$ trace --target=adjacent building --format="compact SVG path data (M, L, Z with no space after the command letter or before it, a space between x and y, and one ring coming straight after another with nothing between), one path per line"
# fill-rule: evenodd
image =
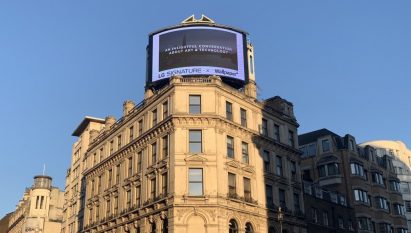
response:
M360 144L360 146L364 147L368 145L374 147L378 156L382 156L387 155L392 159L394 170L396 174L400 181L400 185L401 191L405 206L406 216L408 224L408 229L411 229L411 180L411 151L403 142L399 141L378 140L376 141L371 141Z
M407 224L404 206L400 188L400 181L396 175L391 157L386 155L382 156L377 155L376 151L372 146L358 147L353 136L349 135L342 137L326 129L322 129L308 133L299 136L300 148L303 152L301 163L301 168L305 182L304 191L309 184L327 191L334 203L342 204L355 210L355 216L348 214L351 212L338 212L339 219L333 227L350 231L369 232L403 233L407 232ZM319 209L313 208L307 211L308 220L319 225L325 225L324 221L316 221L316 216L322 216ZM325 194L314 189L316 195L323 198ZM307 203L306 205L316 206L316 205Z
M72 146L71 162L70 167L67 171L66 176L66 183L64 195L63 220L61 233L78 233L82 227L84 212L84 198L85 185L83 182L83 176L82 174L85 169L84 156L89 146L90 134L95 131L100 130L104 127L105 120L97 118L86 116L71 135L78 137L76 142Z
M34 183L32 187L27 188L15 211L10 216L8 226L8 233L19 233L23 232L28 233L36 233L40 232L45 233L55 233L61 231L62 216L64 197L63 198L64 193L57 188L52 186L52 177L42 175L42 176L34 176Z
M123 106L123 116L118 120L110 116L103 120L96 118L85 118L73 135L80 137L73 148L73 161L77 159L79 163L73 162L67 176L64 232L96 233L101 232L189 233L238 232L268 232L305 233L306 229L300 169L299 165L300 153L298 148L297 131L298 126L291 103L277 96L263 101L257 99L253 59L253 47L242 37L243 33L230 28L217 25L204 15L200 20L190 17L177 27L155 33L150 40L149 52L156 51L155 43L162 43L161 35L174 35L166 38L175 38L183 34L182 45L163 49L167 52L167 60L152 68L170 68L168 72L162 71L146 80L153 81L146 84L145 99L136 106L133 101L126 101ZM174 68L171 55L198 52L192 60L183 57L175 60L178 64L186 62L209 62L217 66L221 63L233 69L233 63L244 57L244 62L238 63L238 72L231 72L224 68L209 68L206 72L219 72L233 77L210 75L187 75L194 72L204 72L200 67L190 69ZM195 46L191 38L203 38L209 36L209 40ZM195 30L201 30L202 37L197 37ZM222 46L206 44L211 43L228 43ZM216 58L214 53L227 54ZM242 79L241 72L245 72L246 79ZM233 51L245 52L240 56ZM169 79L162 77L174 73ZM79 174L74 175L77 166ZM208 56L204 61L200 56ZM214 59L222 59L217 63Z

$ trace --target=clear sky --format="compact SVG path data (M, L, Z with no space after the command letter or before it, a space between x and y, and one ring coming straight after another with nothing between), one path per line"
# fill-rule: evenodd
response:
M43 163L47 165L46 173L54 178L54 185L64 189L66 171L70 163L71 145L76 139L70 135L86 114L103 118L108 115L121 116L123 100L131 99L138 103L143 97L145 74L145 51L149 33L163 27L177 24L193 13L198 17L203 13L219 23L240 28L250 33L250 39L255 47L256 77L259 87L259 98L266 98L278 95L294 103L296 116L300 124L299 132L303 133L322 128L327 128L341 135L348 133L354 135L358 142L380 139L402 140L411 147L411 92L411 0L384 1L368 0L240 1L116 1L98 0L76 1L0 1L0 123L0 175L0 215L13 211L25 188L31 185L33 176L42 173Z

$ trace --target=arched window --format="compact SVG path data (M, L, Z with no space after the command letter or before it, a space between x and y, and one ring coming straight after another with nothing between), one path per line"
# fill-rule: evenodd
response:
M163 221L162 232L163 233L168 233L168 220L166 217Z
M272 227L269 227L268 233L276 233L275 228L271 226Z
M151 225L151 233L157 233L156 230L156 224L154 221Z
M245 226L245 233L254 233L254 231L251 223L247 222Z
M233 219L231 219L229 223L229 233L238 233L238 226L237 222Z

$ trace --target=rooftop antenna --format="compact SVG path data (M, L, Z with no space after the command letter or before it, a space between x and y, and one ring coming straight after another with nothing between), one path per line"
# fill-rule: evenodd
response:
M42 172L43 176L45 175L46 165L45 163L43 166L43 174Z

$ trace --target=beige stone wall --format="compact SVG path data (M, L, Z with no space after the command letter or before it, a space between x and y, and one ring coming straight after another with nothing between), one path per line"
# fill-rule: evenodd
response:
M304 232L304 222L294 217L293 193L298 193L301 209L303 209L302 197L299 174L292 175L290 171L290 161L295 162L298 170L298 154L296 138L298 125L289 111L281 113L284 108L278 108L277 103L281 99L275 99L270 102L259 102L240 91L223 84L218 77L187 79L173 77L171 84L145 100L145 104L131 110L108 130L101 131L95 140L91 142L85 156L86 169L84 173L86 181L85 212L85 232L101 232L108 231L123 232L140 227L141 232L149 232L154 223L159 233L162 228L164 221L168 221L168 232L227 232L230 219L235 219L241 231L245 231L245 224L250 223L256 232L267 232L268 225L278 228L275 206L266 207L266 183L273 187L273 201L277 207L279 203L277 195L280 188L284 190L287 204L284 228L294 232ZM199 196L191 196L189 190L189 168L202 169L202 181L203 193ZM198 153L189 153L189 138L190 130L200 130L202 135L202 151ZM201 114L189 114L189 95L201 95ZM236 184L235 195L228 196L228 172L236 174ZM263 172L262 150L270 151L270 171ZM234 137L234 158L227 158L227 136ZM275 156L281 156L283 174L275 176ZM248 143L249 162L243 162L242 142ZM244 177L250 180L251 191L250 198L245 198ZM246 109L247 125L241 126L240 108ZM167 134L169 138L167 158L163 152L163 138ZM226 117L226 101L232 104L232 120ZM274 123L280 126L280 141L274 139ZM262 118L267 119L268 131L266 136L262 135ZM167 174L167 193L162 192L164 174ZM157 145L156 162L153 162L153 143ZM138 157L141 153L142 170L137 169ZM152 181L155 177L156 188L154 197L152 193ZM291 145L288 136L289 130L295 134ZM157 123L153 124L153 111L157 111ZM168 115L163 117L166 101ZM127 199L128 191L132 199L129 205ZM143 120L143 131L139 132L141 120ZM136 193L139 186L142 193ZM132 173L129 174L130 160ZM141 200L136 203L139 195Z

